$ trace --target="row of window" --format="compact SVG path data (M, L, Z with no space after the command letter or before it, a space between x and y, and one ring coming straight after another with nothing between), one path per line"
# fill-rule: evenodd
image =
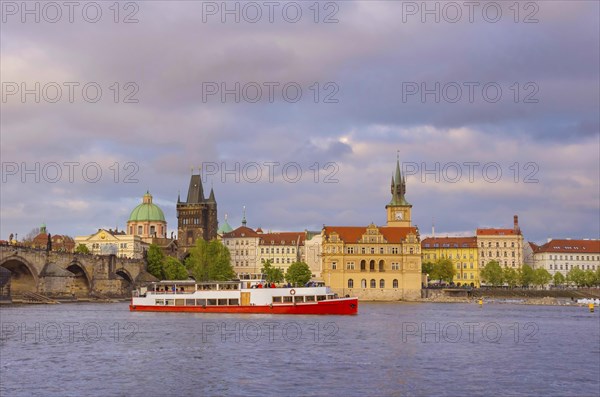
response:
M387 251L384 247L375 248L377 247L361 247L360 252L362 254L375 254L377 253L382 255L387 253L388 254L400 254L400 247L387 247ZM326 253L341 253L344 251L342 247L331 246L326 248ZM355 247L346 247L345 252L347 254L353 254L358 253L358 249L355 249ZM412 247L409 248L404 250L404 253L409 253L411 254L420 252Z
M500 246L499 242L496 242L495 247L499 248ZM511 242L511 248L513 248L515 247L515 243L513 242ZM504 242L503 245L503 247L507 248L507 242ZM484 242L481 242L480 247L484 248ZM492 243L490 242L488 242L488 247L492 247Z
M303 296L297 295L295 296L276 296L272 297L272 301L274 304L281 303L298 303L311 302L322 301L333 296L319 295L316 296L312 295L305 295Z
M462 279L474 279L474 273L463 273L462 275ZM461 279L461 274L457 273L454 278L457 279Z
M573 255L564 255L564 259L567 260L587 260L587 261L594 260L594 256L586 255L587 256L581 255L581 259L579 255L575 255L575 259ZM549 255L549 259L554 260L563 260L563 255ZM600 261L600 256L596 256L596 261Z
M355 270L355 262L351 261L346 262L346 270ZM391 262L391 270L400 270L400 263L396 262ZM371 260L369 264L369 271L376 271L376 264L374 260ZM380 260L377 269L380 271L385 271L385 262L382 260ZM366 271L367 267L366 260L362 260L360 264L360 271ZM331 261L331 270L338 270L338 265L337 261Z
M496 257L500 257L501 256L499 251L496 251ZM481 253L481 257L485 257L485 253L482 249ZM492 251L488 251L488 257L492 257ZM512 251L511 256L514 257L515 257L515 251ZM508 257L507 253L508 252L504 251L504 257Z
M440 254L440 259L445 259L446 257L449 259L461 259L461 255L457 253L453 256L450 252L449 254ZM435 254L425 254L424 257L426 259L437 259L437 254L433 253ZM463 253L462 258L463 259L467 259L467 255ZM470 259L474 259L474 255L470 253L469 258Z
M498 261L498 263L502 265L503 264L504 266L508 266L508 261L506 260L502 261ZM481 267L482 269L485 265L486 264L484 260L482 260L481 263ZM514 259L511 263L511 266L514 267L516 266Z
M377 288L377 283L375 279L371 279L369 284L371 289L372 288ZM348 284L348 288L354 288L354 280L352 279L348 279L347 286ZM367 288L367 280L362 278L361 283L361 288ZM385 288L385 280L380 278L379 283L379 288ZM392 288L398 288L398 281L399 280L395 279L392 282Z
M278 258L272 258L274 264L290 264L294 262L295 258L294 259L289 257L287 258L282 258L276 257ZM235 266L249 266L249 261L247 260L236 260L235 262Z
M590 264L584 265L586 264L580 265L575 265L571 264L570 266L567 262L567 264L565 264L565 269L563 269L563 264L557 264L553 266L553 264L550 264L549 267L550 270L569 270L575 268L579 268L583 270L596 270L596 265L592 264L591 266Z
M461 264L462 266L462 268L465 269L467 268L467 263L458 263L456 266L457 269L461 269ZM470 269L474 269L474 264L472 263L468 264L470 265Z
M444 243L443 245L442 243L442 248L459 248L459 244L457 243L450 244L448 243ZM470 248L468 243L463 243L462 246L462 248ZM424 248L430 248L432 244L426 243L422 246L424 246ZM440 244L438 243L434 243L433 246L435 248L439 248L440 246Z
M156 299L155 302L156 305L165 306L239 306L239 299L234 298L232 299Z

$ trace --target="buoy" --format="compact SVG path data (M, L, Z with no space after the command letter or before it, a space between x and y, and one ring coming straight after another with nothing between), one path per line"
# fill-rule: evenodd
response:
M593 313L594 311L594 305L593 303L589 303L588 306L590 312Z
M483 305L483 301L484 300L480 299L479 298L478 303L480 306L481 308Z

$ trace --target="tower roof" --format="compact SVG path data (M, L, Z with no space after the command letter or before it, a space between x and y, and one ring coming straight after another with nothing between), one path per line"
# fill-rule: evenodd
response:
M406 186L405 178L402 176L399 163L399 159L397 159L395 174L392 178L391 188L392 198L388 205L389 206L410 206L411 204L407 202L405 198Z
M205 201L203 192L203 188L202 184L201 175L192 175L190 181L186 203L191 204L201 203Z
M152 196L148 191L143 197L143 202L134 208L131 213L128 222L151 221L157 221L166 222L163 211L156 205L152 203Z

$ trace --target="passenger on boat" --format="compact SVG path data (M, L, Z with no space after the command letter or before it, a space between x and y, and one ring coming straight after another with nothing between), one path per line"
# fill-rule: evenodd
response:
M270 287L272 288L276 288L276 286L274 282L272 282Z
M262 284L258 284L257 288L263 288L263 285Z

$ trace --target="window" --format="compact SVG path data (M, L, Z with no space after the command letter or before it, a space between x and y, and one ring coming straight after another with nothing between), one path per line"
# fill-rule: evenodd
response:
M366 279L362 279L361 282L361 288L366 288Z
M370 288L376 288L376 281L375 279L371 279L370 282Z
M331 268L332 270L336 270L337 268L337 261L336 263L335 261L331 263Z
M366 262L365 260L361 260L360 269L362 271L366 271Z
M379 253L382 254L384 254L384 248L382 247L380 247Z
M143 230L142 226L138 226L138 235L142 235L143 234Z
M393 251L390 253L394 254L398 254L398 247L394 247L390 250Z
M354 279L349 279L348 282L348 288L353 288L354 285L353 280Z
M379 287L383 289L384 287L385 289L385 281L384 279L380 279L379 286Z
M151 226L150 227L150 235L154 235L156 231L155 228L155 226L153 225Z
M354 270L355 268L355 263L353 262L347 262L346 269L350 270Z
M373 247L372 246L370 250L371 254L375 254L375 248Z
M364 254L366 254L366 248L364 247L361 248L361 253Z
M393 281L393 288L398 288L398 281L399 280L395 279Z
M392 270L399 270L399 263L397 262L392 262L391 265Z
M347 253L350 254L354 254L354 247L347 247Z

